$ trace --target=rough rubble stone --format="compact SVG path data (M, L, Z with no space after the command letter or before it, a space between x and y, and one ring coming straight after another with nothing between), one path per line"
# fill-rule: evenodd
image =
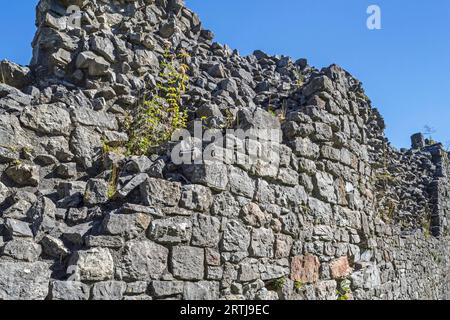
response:
M150 206L155 205L159 205L176 206L180 200L181 194L181 186L179 183L169 182L161 179L149 178L145 182L140 185L140 189L142 198L145 205Z
M74 281L52 281L50 290L51 300L69 301L73 301L88 300L90 295L90 290L89 286L83 283Z
M117 266L117 273L120 277L122 279L126 281L137 281L153 279L158 280L167 268L167 265L169 250L162 246L150 241L133 241L126 242L120 262Z
M334 260L330 263L330 267L331 277L334 279L341 279L347 277L351 272L351 270L347 256L345 256Z
M250 242L251 237L249 232L242 224L235 220L232 220L227 223L224 231L223 238L222 246L224 251L242 251L246 252L249 248Z
M172 248L172 261L171 261L174 277L184 280L199 280L203 279L204 275L204 249L197 248L193 247L181 246L177 246Z
M21 66L7 60L2 60L0 63L0 68L2 75L2 82L13 87L21 89L23 88L32 82L32 79L29 68Z
M192 233L192 223L190 219L181 217L174 217L172 218L155 220L152 222L148 231L148 237L152 240L158 243L166 244L170 244L189 243Z
M15 183L20 186L28 186L37 187L40 181L39 172L39 167L25 164L20 164L18 165L11 166L5 170L6 175Z
M183 186L181 198L180 202L180 206L184 208L196 211L204 212L208 210L212 204L213 198L210 189L200 185L189 185L187 186Z
M214 190L221 191L227 190L228 179L227 166L221 162L215 161L204 161L204 163L200 165L193 164L183 166L183 171L186 176L192 183L201 184L206 186Z
M200 214L196 214L194 218L193 223L192 239L191 244L195 246L202 247L216 247L220 240L220 229L221 225L220 220L215 217L207 215Z
M63 242L59 239L53 237L49 235L46 235L41 241L40 243L42 247L44 253L49 256L54 258L61 259L69 255L70 251L66 248Z
M252 234L250 248L250 255L255 257L259 257L261 258L265 257L269 258L273 257L273 250L275 238L273 233L271 229L259 228L261 229L253 229Z
M35 262L31 263L25 262L0 262L0 300L43 300L48 296L50 276L51 272L48 265L43 262Z
M31 241L23 239L16 239L9 242L7 242L3 249L3 255L11 257L17 260L28 262L35 262L39 257L42 251L41 246Z
M124 294L126 290L126 283L119 281L106 281L104 282L98 282L93 285L92 292L92 300L122 300Z
M109 201L108 191L109 187L107 182L101 179L90 179L86 186L86 190L83 197L85 204L90 205L95 205L105 203Z
M179 281L158 281L156 280L151 282L150 287L150 292L157 297L164 297L177 295L183 293L184 283L185 282Z
M104 233L115 236L120 236L128 240L135 238L146 231L151 221L151 217L146 214L141 213L129 214L116 214L112 213L107 215L104 219L102 223L102 229Z
M99 281L112 279L114 275L114 262L111 254L108 249L99 248L96 248L84 251L78 251L74 253L68 266L73 266L72 270L76 280L87 281Z
M319 260L316 256L310 255L304 256L296 256L292 258L291 267L291 279L295 281L299 281L302 283L316 283L319 279L319 272L320 264Z
M68 136L70 133L72 124L69 112L68 112L63 104L50 104L48 105L40 105L27 107L20 117L20 121L25 127L42 134L55 135L61 135Z

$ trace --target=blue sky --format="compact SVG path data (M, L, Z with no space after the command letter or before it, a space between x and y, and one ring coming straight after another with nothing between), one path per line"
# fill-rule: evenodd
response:
M408 147L410 134L423 130L423 125L431 125L436 131L432 138L445 142L450 140L450 0L422 0L269 0L187 0L187 5L199 14L205 27L214 31L218 42L227 44L245 54L250 54L255 48L274 54L290 55L295 59L302 57L308 58L310 64L319 68L334 63L341 65L363 82L368 95L384 116L387 124L387 135L396 147ZM2 3L0 14L0 59L6 58L24 64L29 62L31 54L30 44L34 33L34 7L37 0L21 0ZM379 5L382 13L382 30L369 31L366 27L366 8L372 4Z

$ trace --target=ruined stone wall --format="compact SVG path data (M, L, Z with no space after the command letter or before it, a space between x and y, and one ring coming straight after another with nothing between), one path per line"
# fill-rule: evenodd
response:
M450 210L448 155L439 144L430 146L415 137L413 149L399 151L391 147L384 136L384 121L363 91L361 83L335 64L320 71L308 65L305 59L295 61L283 56L270 56L258 50L247 58L223 45L213 42L213 32L202 29L199 18L178 0L121 1L41 0L37 8L37 31L33 44L33 58L29 68L1 62L0 116L0 299L431 299L448 299L449 285L448 219ZM280 132L282 138L270 144L269 154L277 157L247 162L214 159L195 164L174 164L169 148L147 156L127 156L121 148L129 138L124 124L144 92L151 92L160 78L160 62L166 48L187 51L190 81L183 103L193 129L194 120L201 120L204 127L222 133L229 128L258 131L265 128ZM71 4L81 8L80 28L71 26L74 17L66 11ZM245 147L233 156L246 159ZM256 146L267 138L260 136Z

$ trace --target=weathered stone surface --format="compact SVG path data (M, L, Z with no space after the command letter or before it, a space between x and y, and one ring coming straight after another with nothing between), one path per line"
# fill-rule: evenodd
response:
M10 61L6 60L2 60L0 63L0 68L2 75L2 82L13 87L21 89L27 85L32 82L31 72L29 68L18 65Z
M70 252L65 246L63 242L59 239L53 237L49 235L46 235L41 241L40 243L43 249L43 252L47 255L54 258L61 259L67 256Z
M74 301L84 300L88 300L90 295L90 290L89 286L80 282L72 281L51 281L51 289L50 293L51 297L51 300Z
M261 227L265 225L268 221L268 217L261 209L256 203L251 202L243 207L240 213L242 218L245 223L253 227Z
M97 55L90 51L86 51L79 54L77 58L76 63L77 68L82 69L87 69L89 76L102 76L106 74L110 66L110 64L103 58Z
M51 135L61 135L68 136L72 127L70 115L63 104L51 104L49 105L39 105L27 108L21 116L20 119L21 123L27 128L31 129L39 133Z
M274 252L273 251L274 244L275 238L273 233L271 229L259 228L261 229L253 229L251 239L250 251L250 255L254 257L261 257L259 258L265 257L269 258L273 257Z
M191 244L195 246L202 247L216 247L219 242L220 238L220 220L215 217L201 214L196 214L193 221L193 225L192 240Z
M103 111L97 111L87 108L78 108L72 110L72 117L74 122L81 125L94 127L103 128L111 130L118 130L118 124L116 118L112 115Z
M9 242L4 246L3 250L3 254L18 260L29 262L35 262L39 257L42 251L41 246L31 241L23 239L16 239Z
M9 189L1 182L0 183L0 204L1 204L9 197L10 193Z
M11 238L33 238L33 233L28 223L21 221L13 219L6 219L5 223L5 227L8 234Z
M79 126L75 128L72 134L70 143L73 153L78 164L82 165L85 169L92 167L94 163L98 158L99 152L102 146L101 136L96 132L88 128Z
M121 236L88 236L86 239L86 245L89 247L97 247L116 248L114 249L120 248L124 245L125 241L123 237Z
M336 281L332 280L327 280L329 281L320 281L317 285L316 290L318 299L323 300L336 300L337 296L336 291L337 285Z
M183 292L183 298L186 300L217 300L219 296L219 283L212 281L202 281L194 283L190 282L185 285Z
M0 262L0 300L43 300L47 297L49 289L49 284L51 271L46 263L42 262L26 263L28 262Z
M379 288L381 284L381 277L379 268L374 264L368 263L364 263L361 269L352 273L350 277L352 282L352 285L356 288L362 288L367 290Z
M72 271L75 280L88 281L99 281L112 279L114 275L114 262L111 254L108 249L98 248L88 250L75 252L71 258L68 270Z
M204 163L200 165L187 165L183 166L183 171L186 176L192 183L201 184L211 188L212 190L222 191L226 190L228 182L228 177L227 166L221 162L215 161L204 161Z
M108 186L107 182L101 179L90 179L86 186L86 190L84 194L84 202L88 205L93 205L105 203L109 200L108 193Z
M319 197L323 199L323 200L331 203L335 203L337 199L336 196L333 183L334 183L333 177L329 174L321 172L319 172L315 175L314 179Z
M40 179L39 174L39 168L35 166L24 164L18 164L20 165L9 166L5 171L6 174L12 181L20 186L27 186L38 187Z
M330 267L331 277L334 279L341 279L347 277L351 272L351 270L347 256L345 256L334 260L330 263Z
M184 282L180 281L156 281L156 280L151 282L150 287L150 292L157 297L162 297L171 296L184 293L183 292L184 284Z
M224 232L222 246L224 251L242 251L247 252L250 244L250 233L242 224L235 220L230 220L226 225Z
M112 42L108 38L98 37L96 36L91 39L90 44L91 47L93 51L97 53L110 62L113 62L115 58L114 50L114 46Z
M384 136L385 122L364 92L361 83L336 64L320 69L309 66L307 60L271 55L258 50L244 58L227 46L213 42L214 33L203 29L199 18L178 0L141 1L145 6L131 1L40 1L37 7L37 29L30 69L7 62L0 63L0 95L0 296L54 300L113 299L136 300L167 299L292 299L297 300L334 299L448 299L449 168L448 153L443 146L419 134L412 136L412 149L395 149ZM190 157L196 162L179 164L171 152L176 144L172 141L134 155L128 153L128 140L134 136L129 126L139 118L141 127L154 124L166 131L165 115L156 122L138 116L144 99L147 115L152 114L153 98L167 86L167 73L173 71L189 76L180 104L189 113L186 129L175 132L192 136L182 144L185 161ZM74 3L84 11L80 26L73 28L65 8ZM175 70L162 63L172 60L165 52L170 43L173 50ZM35 260L52 262L45 267ZM177 115L169 122L181 120Z
M238 168L234 167L230 167L229 171L229 175L230 191L235 194L241 196L247 197L249 198L253 198L255 190L255 182L250 178L246 172Z
M288 259L271 260L269 259L262 259L259 263L259 271L261 274L261 280L265 281L277 279L285 277L289 274L289 263Z
M174 277L184 280L199 280L203 279L204 275L204 249L197 248L193 247L181 246L177 246L172 248L172 261L171 261Z
M117 273L122 280L129 281L137 281L153 279L159 279L167 267L167 263L169 251L167 248L150 241L133 241L126 242L118 267L117 265Z
M102 230L107 234L115 236L120 236L128 240L135 238L140 234L144 233L147 229L151 222L151 218L149 215L141 213L131 214L116 214L112 213L107 215L104 219L102 223Z
M126 283L121 281L106 281L104 282L99 282L94 284L92 290L92 300L122 300L124 294L126 290Z
M239 213L240 207L239 203L236 200L232 194L228 193L221 193L214 196L213 199L213 203L211 209L211 214L219 216L228 217L237 217Z
M180 203L180 205L184 208L196 211L204 212L208 210L212 204L213 198L210 189L200 185L186 185L188 186L183 186Z
M165 180L152 178L149 177L145 182L140 185L140 189L142 198L145 205L149 206L154 205L159 205L176 206L180 200L181 194L181 185L178 183L170 182Z
M137 175L132 179L122 188L117 192L118 195L124 198L128 196L131 192L137 188L143 183L145 182L148 176L144 173L142 173Z
M152 222L148 231L148 235L150 239L156 242L164 244L176 244L189 242L191 238L192 232L192 224L191 220L187 218L177 217L172 218L155 220Z
M319 274L320 264L319 260L316 256L310 255L304 256L296 256L292 258L291 265L291 279L295 281L301 281L301 283L316 283L319 279Z

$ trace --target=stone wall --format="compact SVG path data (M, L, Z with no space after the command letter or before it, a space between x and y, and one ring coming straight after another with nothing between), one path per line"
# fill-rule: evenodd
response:
M448 155L440 144L428 145L416 134L412 150L395 150L384 136L384 121L363 91L361 83L337 65L319 70L308 65L305 59L295 61L283 56L270 56L260 51L244 58L226 46L213 42L213 33L202 28L198 17L177 0L115 1L41 0L37 8L37 31L33 44L33 57L29 69L6 61L1 63L0 106L0 299L385 299L448 299L449 283L448 221L450 209ZM127 156L119 149L128 139L124 124L130 112L138 105L141 92L151 91L160 79L160 62L166 47L188 52L190 83L183 102L191 124L200 119L207 128L222 132L228 128L278 130L283 138L269 146L278 159L274 162L240 163L214 160L192 165L176 165L170 158L170 149L147 156ZM82 8L81 28L69 26L74 17L66 12L71 4Z

